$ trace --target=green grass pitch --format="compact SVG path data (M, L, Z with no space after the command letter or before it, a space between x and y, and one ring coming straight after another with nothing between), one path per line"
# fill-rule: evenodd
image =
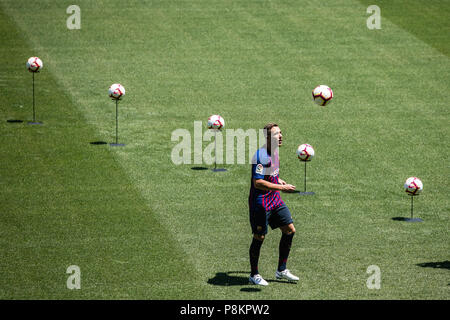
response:
M303 1L297 0L87 1L46 1L0 0L0 96L0 299L296 299L450 299L449 181L450 82L450 1ZM280 231L270 230L261 251L260 272L271 285L258 289L247 284L249 271L248 250L251 240L247 201L250 179L250 164L223 164L228 171L192 170L195 164L173 164L171 133L177 129L187 129L193 135L194 121L205 121L209 115L219 113L225 118L226 128L259 129L272 120L279 124L283 132L280 178L303 189L303 167L295 157L296 147L303 142L313 145L317 155L308 167L308 188L315 196L281 195L293 214L297 230L287 267L301 278L295 285L275 281ZM412 175L423 179L424 191L415 201L415 216L425 220L421 223L405 223L394 218L409 216L409 199L403 190L403 182ZM114 142L115 105L107 96L107 88L118 81L128 92L119 106L119 139L126 147L90 144L96 141ZM45 66L36 76L36 115L42 126L26 124L32 117L32 77L24 65L30 56L40 56ZM311 102L311 90L320 83L334 88L335 100L323 109ZM74 4L81 8L81 30L67 29L67 6ZM75 264L81 269L81 289L69 291L67 268ZM381 29L369 30L367 7L374 4L381 8ZM381 289L369 289L367 267L377 265L381 273ZM24 120L13 124L6 120Z

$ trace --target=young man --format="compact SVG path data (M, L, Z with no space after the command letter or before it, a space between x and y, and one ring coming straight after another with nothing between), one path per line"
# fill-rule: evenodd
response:
M260 254L260 250L267 231L267 226L270 225L272 229L280 228L282 234L279 246L279 259L278 268L275 275L277 279L286 279L290 281L296 281L300 279L289 272L286 268L286 264L289 254L295 229L290 211L282 200L280 195L280 191L287 192L294 192L295 186L288 184L279 178L279 160L278 149L282 144L282 134L280 129L276 123L269 123L264 127L264 131L266 139L266 144L256 152L252 160L252 175L249 199L250 222L252 229L253 237L249 252L250 256L251 273L248 281L253 284L266 286L268 283L261 276L258 271L258 262Z

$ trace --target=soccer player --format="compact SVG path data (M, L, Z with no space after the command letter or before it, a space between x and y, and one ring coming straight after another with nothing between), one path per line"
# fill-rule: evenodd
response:
M266 140L266 144L256 152L252 160L252 174L249 201L250 222L252 230L253 237L249 252L250 258L251 273L249 279L249 283L266 286L268 282L262 278L258 271L258 263L262 244L267 233L268 225L273 229L280 228L282 234L279 245L279 257L278 268L275 274L277 279L285 279L291 281L296 281L300 279L291 273L286 267L287 260L289 255L293 237L295 233L295 229L290 211L281 198L280 191L287 192L294 192L295 186L287 183L279 178L279 158L278 149L282 144L282 134L278 125L274 123L269 123L264 128L264 132Z

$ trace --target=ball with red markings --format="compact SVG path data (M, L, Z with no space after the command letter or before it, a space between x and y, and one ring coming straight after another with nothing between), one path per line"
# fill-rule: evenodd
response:
M325 85L320 85L316 87L315 87L313 91L312 92L313 99L315 103L321 106L324 106L330 103L334 96L333 92L331 88Z
M207 122L207 126L209 129L213 129L220 130L225 126L225 122L223 118L219 115L213 115L209 117Z
M30 72L39 72L43 67L43 62L37 57L30 57L27 62L26 64L27 68Z
M311 161L315 154L315 152L312 146L308 144L303 144L298 147L297 152L298 159L302 161Z
M125 94L125 88L120 84L112 84L109 88L108 92L110 97L114 100L120 100Z
M406 180L404 185L405 191L406 192L411 195L417 195L421 193L423 189L423 184L421 180L419 178L415 177L411 177Z

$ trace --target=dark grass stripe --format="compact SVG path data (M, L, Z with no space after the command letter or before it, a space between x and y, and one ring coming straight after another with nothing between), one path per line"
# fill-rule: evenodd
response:
M374 4L380 7L382 23L382 29L387 27L383 27L383 19L386 19L412 34L421 40L438 50L445 55L450 56L450 43L449 39L450 23L450 2L445 0L439 0L423 1L419 0L407 1L382 1L358 0L367 7ZM371 14L366 14L367 19Z
M162 225L116 161L112 150L106 145L93 145L89 143L100 139L93 127L87 124L83 117L46 68L36 77L38 120L44 122L43 126L32 126L25 123L7 123L6 119L18 119L29 120L31 116L31 75L25 69L26 57L40 53L29 47L10 19L0 10L0 30L3 35L0 53L3 61L7 61L0 76L3 80L1 108L2 120L0 124L0 243L0 298L5 299L87 299L131 298L152 299L185 298L195 289L181 284L196 277L183 253L172 239L169 227ZM77 264L81 269L81 290L71 291L66 288L66 267Z

